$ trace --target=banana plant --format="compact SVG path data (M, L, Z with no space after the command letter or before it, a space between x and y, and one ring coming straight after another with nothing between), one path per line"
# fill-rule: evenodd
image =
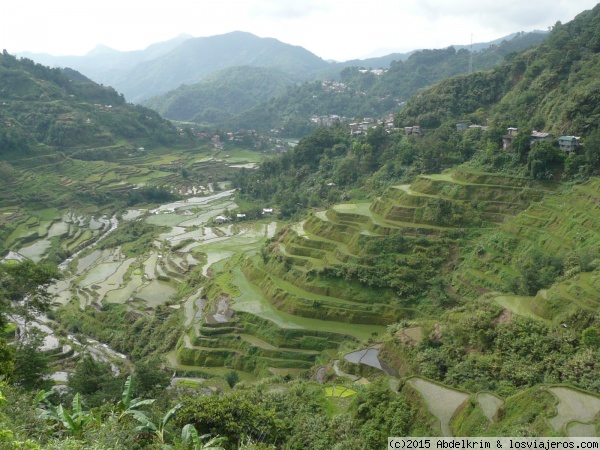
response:
M138 398L132 399L133 395L133 379L130 375L125 382L124 390L122 394L122 398L117 405L116 409L118 414L117 419L119 421L127 415L132 415L134 411L137 411L140 407L148 405L152 405L155 401L154 399L144 399Z
M197 431L192 424L188 424L183 427L181 438L184 445L191 448L193 450L223 450L225 449L217 444L226 441L227 437L215 437L211 439L209 434L199 436ZM203 444L202 441L206 439L210 439Z
M134 429L134 433L145 434L143 433L152 434L159 443L164 444L164 439L167 425L174 417L177 412L183 405L178 404L164 415L157 424L154 424L148 416L144 412L137 410L132 410L130 414L141 424Z
M84 431L98 424L95 416L89 411L84 411L82 405L80 394L76 394L73 400L72 407L72 413L63 408L62 404L56 407L52 406L46 400L48 395L40 393L36 398L40 397L40 401L45 403L45 408L37 410L40 412L40 418L53 422L62 427L69 433L76 437L81 437Z

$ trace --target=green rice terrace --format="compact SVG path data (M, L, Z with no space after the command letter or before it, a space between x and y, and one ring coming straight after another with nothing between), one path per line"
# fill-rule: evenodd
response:
M388 375L425 407L440 436L475 432L499 433L510 416L510 408L535 390L543 396L542 430L569 435L593 435L600 402L594 395L562 385L547 385L505 397L486 391L466 392L420 377L401 378L415 372L388 341L390 323L422 324L430 328L441 305L419 305L418 294L434 276L443 275L453 281L438 291L442 302L484 296L508 312L545 323L560 321L576 307L596 312L600 294L598 270L586 271L587 242L598 242L595 224L600 188L598 180L562 191L521 178L457 170L439 175L420 176L410 185L391 186L370 202L339 203L325 210L316 210L299 223L285 224L265 216L258 221L232 220L238 205L224 183L218 191L178 184L183 199L148 208L130 208L117 215L73 211L55 207L26 212L6 203L2 209L5 219L18 217L5 245L13 251L10 256L41 260L57 247L72 255L64 264L67 276L51 288L58 304L83 311L117 305L142 316L165 305L178 313L183 332L166 355L170 367L191 375L220 376L233 369L246 381L269 375L296 376L312 371L316 381L328 376L366 384L372 375ZM577 265L549 289L507 295L513 290L523 262L506 254L508 248L515 255L572 255ZM97 189L143 183L147 174L162 181L174 176L168 171L145 172L141 164L126 176L110 163L101 163L104 170L68 179L97 183ZM396 334L408 349L424 340L423 326L404 327ZM388 264L403 268L385 286L372 281L374 272ZM324 394L333 401L356 395L348 385L328 385ZM177 161L165 156L157 167ZM392 262L384 258L391 247L395 256ZM183 377L178 383L199 383Z

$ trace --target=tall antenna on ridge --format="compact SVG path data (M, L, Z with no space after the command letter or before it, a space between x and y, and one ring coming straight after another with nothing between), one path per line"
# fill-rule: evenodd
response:
M473 35L471 32L470 56L468 72L470 75L473 71Z

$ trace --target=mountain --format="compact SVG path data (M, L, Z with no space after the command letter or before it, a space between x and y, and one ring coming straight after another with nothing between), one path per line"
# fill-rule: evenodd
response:
M514 56L506 63L490 71L444 80L409 101L399 117L400 124L418 124L428 128L437 126L445 121L472 117L480 121L489 117L489 121L508 126L527 125L538 130L543 130L557 134L588 134L598 128L600 115L597 74L600 69L598 54L600 50L600 36L597 32L597 25L600 21L600 4L589 11L585 11L567 24L556 24L546 40L539 46Z
M15 158L29 152L52 152L57 150L72 152L111 146L117 143L127 143L131 146L137 146L141 143L153 143L171 141L177 136L174 127L153 111L143 107L130 105L113 88L99 85L72 69L62 70L43 66L25 58L19 59L5 52L0 57L0 144L0 157Z
M275 97L227 122L227 126L265 130L283 127L292 133L302 129L306 132L309 117L315 115L338 115L350 118L371 117L378 117L399 111L401 103L415 95L419 90L432 85L441 80L468 72L471 66L474 71L486 70L504 62L506 58L516 51L534 46L545 40L547 35L543 33L518 33L511 39L502 41L478 52L470 52L464 48L457 50L453 47L442 49L414 51L405 61L399 59L391 62L388 69L380 72L373 72L362 68L386 67L387 58L380 58L369 61L370 65L361 64L344 67L346 63L334 66L339 69L343 67L336 77L340 82L327 81L306 83L290 89L283 95Z
M241 112L248 110L260 103L274 96L282 94L288 87L294 84L293 80L285 73L276 69L261 67L240 66L228 68L214 73L198 83L191 85L183 85L175 90L143 102L145 106L153 109L161 114L165 118L184 121L191 121L199 123L220 123L230 119Z
M157 58L171 51L192 36L183 34L175 38L164 42L152 44L143 50L121 52L103 45L99 45L83 56L57 56L24 52L16 56L25 57L43 65L62 68L69 67L82 73L96 82L113 86L112 81L116 73L130 70L140 63Z
M139 64L131 70L116 74L111 83L117 90L122 91L128 100L137 102L176 88L183 84L190 84L198 82L211 73L228 67L245 65L256 67L267 67L277 69L300 79L328 65L325 61L301 47L289 45L272 38L261 38L246 32L233 32L222 35L189 39L172 51L156 59Z

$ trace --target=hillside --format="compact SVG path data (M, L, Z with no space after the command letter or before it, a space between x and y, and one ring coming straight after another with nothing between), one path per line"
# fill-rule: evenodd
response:
M381 117L389 113L396 113L406 101L422 89L432 85L441 80L468 73L471 65L473 71L482 71L503 63L505 59L514 53L539 44L548 36L544 33L520 33L510 39L472 53L466 48L457 49L450 47L443 49L414 51L407 58L390 61L384 58L336 64L337 74L330 67L326 74L338 81L309 82L289 90L285 94L275 97L227 122L227 126L265 130L281 127L288 130L305 129L310 116L336 115L347 117L351 119L365 117ZM376 73L370 70L379 68L386 69Z
M166 118L174 120L213 124L223 123L243 111L251 109L258 104L282 93L290 86L294 84L293 79L284 72L274 69L259 67L241 66L221 70L211 74L199 83L191 85L184 85L175 90L161 96L154 97L142 103L146 106L153 109Z
M157 58L140 63L130 70L118 73L107 82L125 95L128 101L137 102L161 94L178 87L182 84L194 84L213 72L232 66L266 67L280 70L293 77L299 79L327 65L322 59L300 47L290 45L271 38L260 38L249 33L233 32L222 35L188 39L171 51Z
M481 123L483 118L489 118L489 122L503 126L527 126L559 135L564 134L589 134L598 127L598 104L595 100L597 88L598 52L600 48L595 30L600 12L600 7L596 6L593 10L583 12L571 22L564 24L557 23L546 41L539 46L516 56L501 66L490 71L445 80L410 101L397 119L400 125L420 124L427 128L437 127L446 120L469 119Z
M142 50L122 52L105 46L99 45L83 56L56 56L52 55L26 52L17 55L47 66L59 68L71 68L86 75L97 83L115 87L112 82L116 74L129 70L139 64L159 57L173 50L192 36L181 35L173 39L153 44Z
M0 134L6 142L2 149L4 159L11 150L19 153L10 158L26 155L28 149L43 153L50 153L59 149L72 153L88 149L128 144L130 148L176 140L176 132L173 126L148 108L129 105L114 89L96 84L77 73L70 71L64 73L59 69L51 69L26 59L17 59L5 52L0 57ZM20 143L27 141L25 147Z

